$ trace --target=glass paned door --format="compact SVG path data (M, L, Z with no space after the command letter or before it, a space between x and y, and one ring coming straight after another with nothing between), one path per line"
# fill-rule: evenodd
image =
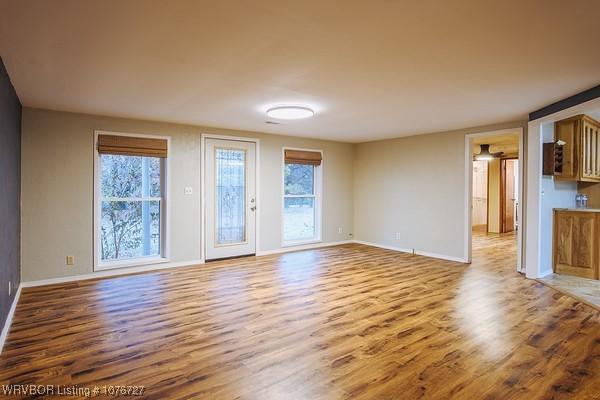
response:
M255 143L232 140L212 139L206 138L205 145L204 177L205 181L205 258L209 260L255 253L256 200L255 195Z
M245 216L246 204L245 194L246 182L246 151L242 150L221 148L215 148L215 159L216 163L215 176L216 183L215 200L216 205L215 226L216 231L215 236L216 241L215 246L237 244L242 243L246 241L246 220Z

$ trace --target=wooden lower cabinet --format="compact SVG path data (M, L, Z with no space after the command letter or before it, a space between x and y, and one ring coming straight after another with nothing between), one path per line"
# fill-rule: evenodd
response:
M600 212L568 210L554 210L554 273L571 275L594 279L599 279L600 246L599 239Z

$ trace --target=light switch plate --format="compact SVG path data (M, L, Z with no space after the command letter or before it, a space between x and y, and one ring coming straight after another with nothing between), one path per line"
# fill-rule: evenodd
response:
M191 187L185 187L184 190L184 194L187 195L192 195L193 191L193 188Z

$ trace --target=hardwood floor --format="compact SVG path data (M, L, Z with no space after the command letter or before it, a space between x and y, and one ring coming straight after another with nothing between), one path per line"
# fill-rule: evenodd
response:
M107 279L24 289L0 362L0 383L80 385L145 385L145 399L450 399L600 399L600 312L535 281L526 279L514 271L514 236L475 236L474 263L469 266L355 244L287 254L231 260L193 267Z

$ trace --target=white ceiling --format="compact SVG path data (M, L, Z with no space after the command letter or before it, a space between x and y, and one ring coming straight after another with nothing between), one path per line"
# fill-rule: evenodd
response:
M245 0L234 1L74 0L0 0L0 52L23 105L35 107L322 138L354 142L447 130L524 119L529 112L600 83L600 22L600 0L534 0L406 1L382 0L360 1L320 1ZM289 102L312 106L318 114L313 119L268 126L264 110L270 106Z

